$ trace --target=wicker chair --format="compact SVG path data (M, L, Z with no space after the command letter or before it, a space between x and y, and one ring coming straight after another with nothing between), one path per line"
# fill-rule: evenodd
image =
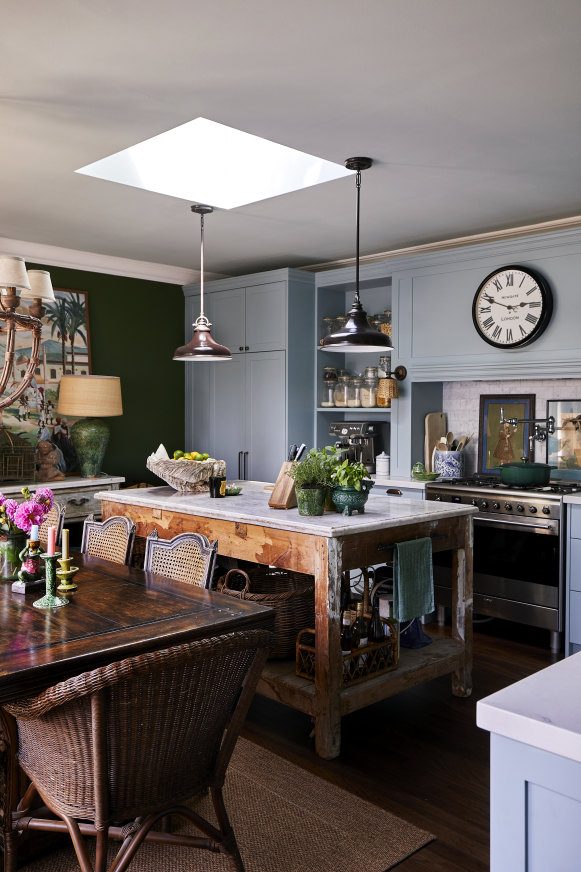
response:
M39 528L39 543L45 552L47 548L48 538L48 528L52 526L56 527L56 543L60 543L63 525L65 516L66 506L62 505L55 501L53 505L45 517L42 524Z
M156 529L146 538L146 545L144 563L144 571L148 571L169 577L176 580L196 584L201 587L207 588L211 586L217 551L217 541L211 542L201 533L186 533L180 534L169 540L160 539Z
M228 856L231 869L244 872L244 867L221 794L227 767L266 658L271 634L263 630L246 630L140 655L73 677L35 696L5 707L17 720L19 742L19 763L31 782L13 817L13 830L34 829L69 832L82 872L93 872L83 835L97 836L94 872L121 872L127 868L143 841L208 849ZM168 833L153 828L169 814L186 817L205 837ZM219 827L213 825L183 803L209 790ZM111 866L107 863L108 839L121 840L121 846ZM37 809L39 795L47 809Z
M129 518L122 516L113 516L102 522L96 522L92 513L84 520L81 553L109 560L116 563L130 565L135 535L136 526Z

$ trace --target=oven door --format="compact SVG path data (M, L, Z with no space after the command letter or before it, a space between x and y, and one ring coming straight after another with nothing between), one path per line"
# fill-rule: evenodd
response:
M561 630L562 560L558 521L540 519L504 520L481 515L474 518L474 610L479 613L554 630ZM434 577L436 602L441 605L451 605L451 552L434 553Z

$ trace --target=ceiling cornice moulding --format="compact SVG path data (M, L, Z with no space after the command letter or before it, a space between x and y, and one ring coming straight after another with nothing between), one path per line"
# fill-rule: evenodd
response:
M444 240L366 255L360 255L360 264L370 264L393 259L437 252L460 247L466 247L489 242L498 242L525 237L542 233L554 232L560 230L581 228L581 215L572 217L529 225ZM313 271L349 267L355 265L355 256L343 259L300 267L304 270Z
M28 262L83 271L122 276L133 278L182 286L200 280L199 270L188 269L168 265L129 259L64 248L44 244L15 240L0 236L0 254L5 254L23 257ZM211 278L223 276L217 274Z

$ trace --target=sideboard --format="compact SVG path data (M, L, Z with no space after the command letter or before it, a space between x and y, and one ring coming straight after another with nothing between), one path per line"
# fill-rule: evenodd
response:
M82 521L90 514L94 514L98 520L101 516L101 500L95 500L95 493L103 491L118 490L121 484L125 481L124 477L103 475L92 478L86 478L79 476L68 476L62 480L46 482L38 481L33 483L21 482L0 483L0 491L6 496L17 498L23 487L27 485L32 491L42 487L47 487L53 491L55 500L66 507L65 518L66 523Z

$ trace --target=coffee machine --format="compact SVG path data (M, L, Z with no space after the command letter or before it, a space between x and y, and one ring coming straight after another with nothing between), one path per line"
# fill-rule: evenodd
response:
M331 423L329 432L330 436L335 436L335 446L341 449L343 457L347 457L350 461L359 461L364 465L370 474L375 473L376 441L378 434L377 424L373 422L340 421Z

